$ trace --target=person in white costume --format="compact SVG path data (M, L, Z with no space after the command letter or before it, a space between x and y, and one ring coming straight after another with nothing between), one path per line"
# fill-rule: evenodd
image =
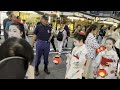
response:
M75 47L73 49L72 54L67 54L66 57L67 55L67 59L66 64L67 62L66 68L66 72L65 79L82 79L82 76L84 72L84 66L86 61L86 57L87 51L86 47L84 43L85 39L85 34L82 32L83 33L79 32L81 33L76 32L74 35L74 39L73 39Z
M119 59L117 54L115 50L114 51L113 47L115 43L115 40L112 38L107 38L105 42L106 49L105 50L100 52L97 56L95 60L95 63L93 64L94 68L94 74L97 74L98 72L98 70L102 69L106 70L107 73L106 76L102 77L98 75L97 76L96 80L97 79L116 79L116 74L115 76L116 72L117 64Z

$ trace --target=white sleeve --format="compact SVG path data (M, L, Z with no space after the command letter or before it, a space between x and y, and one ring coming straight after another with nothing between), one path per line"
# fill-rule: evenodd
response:
M79 58L78 60L75 56L74 58L76 59L74 62L73 67L75 68L79 67L83 68L86 61L86 57L87 51L85 51L87 50L83 51L80 53L79 54Z
M113 66L116 67L117 67L117 65L119 58L116 52L115 51L114 58L114 62Z
M58 35L59 31L60 30L56 30L56 34Z
M95 62L93 63L93 67L97 68L99 65L101 61L102 57L102 52L100 52L95 59Z
M64 30L63 33L63 41L66 40L67 34L66 30Z
M95 40L94 36L91 42L92 47L96 49L99 48L99 45L96 39Z

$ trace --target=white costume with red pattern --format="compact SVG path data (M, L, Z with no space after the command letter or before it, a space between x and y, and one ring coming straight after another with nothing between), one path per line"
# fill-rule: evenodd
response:
M98 70L101 68L105 69L107 72L107 76L103 78L99 76L97 76L97 79L116 79L115 72L116 74L117 63L119 59L117 54L113 49L109 51L107 49L103 51L98 54L95 60L95 63L93 65L96 70L98 66ZM110 59L114 62L109 62L109 66L105 65L102 65L101 60L102 62L102 57L107 58L105 59Z
M66 68L66 73L65 78L72 79L82 79L82 75L84 72L84 65L86 61L86 58L87 50L85 45L81 45L83 46L75 47L74 48L72 52L72 58L70 58L68 57L66 62L67 64L66 66L67 70Z

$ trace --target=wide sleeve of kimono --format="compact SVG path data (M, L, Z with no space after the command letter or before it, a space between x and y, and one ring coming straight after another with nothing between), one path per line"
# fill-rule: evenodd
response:
M99 45L95 37L93 36L91 40L91 43L92 47L96 49L99 48Z
M119 58L116 52L114 52L114 62L113 66L116 67L118 62Z
M90 33L87 37L86 41L86 45L96 49L97 48L99 47L99 43L98 45L96 38L93 36L94 35Z
M77 68L78 67L79 69L79 67L83 68L86 61L86 57L87 51L85 48L84 51L78 53L78 58L73 56L75 58L74 63L72 67Z
M63 41L66 40L67 34L66 30L64 30L63 33Z
M98 67L100 63L102 58L103 52L100 52L95 59L94 64L93 62L93 67L96 68Z

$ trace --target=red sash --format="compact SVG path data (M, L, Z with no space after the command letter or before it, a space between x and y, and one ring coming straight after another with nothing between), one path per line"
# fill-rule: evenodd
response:
M112 59L108 59L102 56L102 59L100 64L103 66L108 66L107 63L108 62L113 62L113 60Z

